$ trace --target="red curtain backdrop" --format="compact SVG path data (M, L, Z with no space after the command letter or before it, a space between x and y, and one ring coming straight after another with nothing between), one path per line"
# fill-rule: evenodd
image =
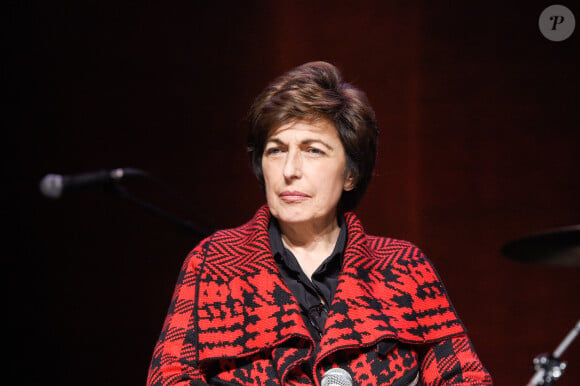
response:
M274 77L295 66L314 59L336 63L346 79L366 91L376 111L381 131L376 174L357 212L369 233L411 240L422 248L435 264L481 358L498 385L524 385L532 375L531 364L534 355L554 350L580 317L580 268L513 262L499 252L504 243L532 233L580 223L579 30L564 42L550 42L538 30L538 17L549 2L278 2L198 2L186 6L95 2L58 2L5 5L7 96L3 161L5 208L10 227L4 260L8 268L9 376L23 384L142 385L181 263L198 238L178 231L171 224L97 188L66 193L61 200L49 201L38 193L38 180L47 173L67 174L129 166L147 170L184 196L194 213L150 181L139 179L123 183L129 191L176 215L219 228L238 226L247 220L265 199L246 162L244 117L254 97ZM580 378L580 341L574 342L563 356L570 364L559 385L577 385ZM579 18L580 9L567 5Z

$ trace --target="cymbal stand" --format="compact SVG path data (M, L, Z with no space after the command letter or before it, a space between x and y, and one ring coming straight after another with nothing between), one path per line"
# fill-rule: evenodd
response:
M580 332L580 319L576 325L568 334L552 354L543 353L534 358L533 362L535 373L526 386L540 386L538 385L548 386L552 385L562 376L567 364L559 360L563 353Z

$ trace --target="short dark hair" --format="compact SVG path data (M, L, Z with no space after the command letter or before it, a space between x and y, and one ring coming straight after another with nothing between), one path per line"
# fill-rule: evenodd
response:
M248 152L252 168L260 183L264 186L264 180L262 168L262 156L267 139L274 130L286 123L294 121L304 121L311 122L322 119L329 121L336 128L346 154L346 166L353 178L355 188L349 191L343 191L339 204L339 210L349 211L355 208L364 194L370 181L375 164L378 130L375 114L364 92L343 81L339 70L329 63L319 61L304 64L289 71L276 79L258 95L248 114L249 133L248 140Z

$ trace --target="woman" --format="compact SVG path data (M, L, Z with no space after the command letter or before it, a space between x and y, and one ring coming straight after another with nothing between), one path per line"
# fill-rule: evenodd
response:
M342 80L337 69L326 62L314 62L297 67L277 79L258 96L250 112L249 156L255 173L264 188L267 202L247 224L235 229L219 231L201 242L188 256L179 277L172 303L152 359L148 380L151 385L253 384L260 385L319 385L326 372L333 368L343 368L354 385L491 385L491 378L478 359L434 269L418 248L405 241L366 235L357 217L351 212L364 194L374 168L378 130L373 111L363 93Z

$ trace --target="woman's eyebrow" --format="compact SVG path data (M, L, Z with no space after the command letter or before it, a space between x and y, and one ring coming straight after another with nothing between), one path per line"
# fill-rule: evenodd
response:
M285 145L284 142L283 142L279 139L275 137L274 137L267 139L266 144L267 144L271 142L275 143L279 145Z
M318 139L308 139L308 138L301 141L301 145L308 145L314 143L319 143L331 150L334 150L334 147L322 140ZM266 144L269 143L275 143L279 145L286 145L283 141L278 138L274 137L270 137L266 142Z
M301 144L307 145L313 143L319 143L331 150L335 150L334 149L331 145L324 141L319 139L306 139L302 141Z

